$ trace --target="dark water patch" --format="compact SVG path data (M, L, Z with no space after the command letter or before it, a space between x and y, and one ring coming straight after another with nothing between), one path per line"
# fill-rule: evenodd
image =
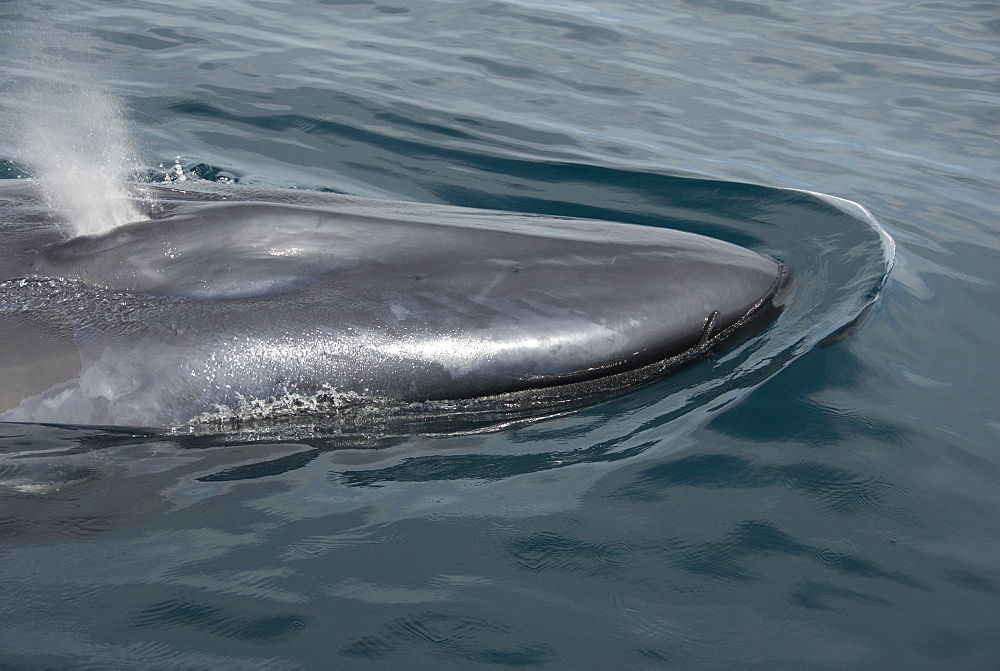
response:
M649 660L658 664L677 664L682 657L669 650L645 647L635 649L634 653L645 660Z
M436 455L409 458L397 465L373 471L350 471L345 473L331 474L331 478L354 487L365 487L380 486L388 482L420 482L463 479L497 479L527 472L535 472L552 467L552 457L547 454L527 455L468 455L452 456Z
M443 660L518 667L543 665L553 661L556 656L554 651L548 644L540 642L518 642L525 637L514 628L488 619L430 611L426 611L391 620L383 625L378 633L358 637L337 651L340 656L372 660L382 660L415 646L414 651Z
M751 584L766 581L765 575L750 566L751 562L769 556L804 557L816 557L818 553L815 547L797 540L792 536L782 531L773 522L762 520L749 520L738 523L722 540L694 543L685 543L679 549L669 546L663 550L666 560L677 569L713 582ZM897 583L903 586L921 590L928 589L923 582L902 572L883 569L875 561L849 556L841 556L839 562L817 562L823 566L849 576Z
M934 628L922 634L914 643L915 647L923 654L934 659L945 660L956 660L970 655L977 648L982 645L965 634L949 628Z
M315 0L318 4L330 6L366 5L374 5L376 4L374 0Z
M853 515L867 510L885 508L896 494L896 489L889 483L874 477L832 465L814 462L804 462L781 465L760 464L750 458L729 454L692 454L643 469L626 484L615 489L607 496L629 501L647 503L668 499L675 488L681 487L715 489L789 488L816 500L827 510L842 515Z
M547 75L532 67L506 64L492 59L472 56L463 56L458 60L478 66L490 74L507 79L544 80L552 81L576 90L589 93L627 97L635 97L639 94L635 91L615 86L591 84L581 84L555 76Z
M449 455L432 455L408 458L399 464L372 471L349 471L331 474L328 479L354 487L375 487L394 482L426 482L469 479L482 480L497 480L528 473L536 473L554 469L565 468L582 462L593 463L621 461L634 457L657 445L659 441L650 441L624 449L617 449L623 441L617 439L584 449L564 452L552 452L518 455L481 455L477 454Z
M748 16L782 22L793 23L793 19L777 11L772 7L755 3L738 0L684 0L684 4L696 5L699 9L703 8L715 11L723 14Z
M9 538L27 533L38 523L34 520L22 519L5 515L0 516L0 542L6 542Z
M948 581L957 586L986 595L996 597L1000 596L1000 584L995 580L976 573L967 569L947 569L942 572Z
M841 556L839 561L833 565L838 571L854 577L861 577L876 580L884 580L894 582L907 587L922 590L930 589L924 582L899 571L891 571L880 568L876 562L857 557Z
M196 37L182 35L173 30L167 29L151 29L142 33L92 29L89 33L102 40L112 44L148 51L160 51L174 48L182 44L204 44L208 41Z
M563 573L577 573L591 575L604 575L632 563L640 549L633 544L618 541L608 542L594 542L550 532L517 538L509 541L504 549L513 559L518 568L534 572L553 571Z
M457 139L473 139L469 134L457 129L452 126L436 123L431 123L427 121L419 121L410 116L405 116L398 112L375 112L374 117L395 127L405 127L412 128L419 131L436 134Z
M411 129L429 144L442 138L471 142L482 138L484 134L494 135L515 134L520 138L542 143L571 141L571 138L562 133L536 131L530 132L522 127L495 119L466 116L423 107L403 101L395 101L389 105L376 103L370 99L354 95L348 92L301 86L267 93L267 99L282 102L285 107L306 109L318 107L323 115L291 117L284 115L276 121L275 130L295 130L322 135L343 135L346 139L352 135L350 129ZM165 102L168 108L187 114L212 118L242 119L259 128L270 129L268 117L274 115L238 115L236 111L210 105L194 100L175 102ZM206 85L202 87L222 100L232 99L238 91L218 86ZM323 100L323 105L317 105L316 100Z
M544 28L555 28L557 31L545 31L539 34L542 37L579 41L585 44L588 49L600 46L616 45L625 41L627 37L614 29L596 25L592 22L584 20L574 20L566 15L558 12L546 12L541 8L521 7L504 3L495 2L476 9L474 14L501 20L510 25L526 24Z
M746 564L750 558L775 554L794 556L803 555L808 548L780 530L773 524L765 521L746 521L738 524L736 529L729 532L724 540L687 544L677 552L668 554L668 560L675 567L685 572L713 582L758 583L765 578Z
M887 606L891 603L878 596L829 582L806 581L796 586L797 590L790 595L789 602L795 606L811 610L818 610L836 612L845 612L845 607L864 606Z
M764 65L774 65L793 70L801 70L807 67L800 63L788 60L781 59L769 56L749 55L745 57L748 62Z
M434 193L449 203L460 203L464 206L489 209L504 207L516 211L604 220L613 220L621 214L620 210L577 203L559 202L526 196L504 198L502 203L487 192L458 185L436 188ZM744 232L740 235L724 225L713 226L711 219L696 222L679 216L672 220L666 220L662 211L657 216L631 217L629 223L676 228L682 231L693 225L697 226L701 234L725 240L741 246L749 247L762 246L762 240ZM633 186L641 191L641 187L624 175L618 175L619 184L604 182L607 188ZM679 210L694 206L694 203L674 202ZM670 184L662 184L661 188L670 188ZM642 179L637 175L633 175L637 179Z
M163 27L151 28L148 32L164 39L169 40L173 40L180 44L204 44L208 41L201 38L183 34L172 28Z
M0 179L19 179L26 178L32 175L32 171L28 167L28 166L17 161L0 157Z
M389 152L395 157L390 163L400 164L399 159L405 157L420 159L442 156L456 163L507 174L518 174L517 169L502 169L503 166L517 166L517 161L487 158L478 153L451 148L428 139L418 141L378 132L379 124L369 122L390 112L370 108L370 103L357 100L345 94L339 94L328 103L330 113L317 117L295 114L258 114L230 111L203 101L191 100L167 103L167 107L172 112L271 131L290 131L319 136L328 141L376 147L379 153ZM552 141L557 139L564 143L572 143L573 139L546 132L543 136L529 135L527 139ZM465 132L453 129L445 135L457 139L468 139ZM524 136L525 130L519 129L519 135ZM342 104L346 109L337 109ZM488 164L482 165L485 157Z
M392 15L408 14L411 10L404 7L391 6L387 5L376 5L374 9L378 12L383 14Z
M804 462L781 467L780 476L784 482L792 488L819 500L822 505L832 511L842 514L853 514L878 505L888 498L885 493L889 485L872 477L846 471L841 468L825 464Z
M51 453L47 451L44 456L27 454L0 455L0 486L10 491L17 491L15 483L28 477L29 474L38 475L39 468L31 468L35 464L25 463L29 460L41 458L43 466L49 469L51 479L66 483L76 481L83 481L93 479L99 476L99 470L95 467L66 463L51 464L49 460L53 457L66 456L73 453Z
M915 40L913 44L906 44L890 42L858 41L837 40L815 34L810 34L809 42L826 46L840 50L857 53L873 54L923 63L934 62L955 65L983 65L981 61L959 53L970 53L960 49L948 50L934 48L922 45Z
M321 452L315 449L300 452L275 459L257 462L241 466L235 466L227 468L215 473L197 478L200 482L209 482L241 481L276 476L303 467L311 463Z
M497 75L505 78L528 79L544 79L539 71L528 67L503 64L491 59L477 57L465 56L458 59L479 66L491 74Z
M34 424L0 423L0 456L14 463L21 462L27 463L43 461L50 457L65 457L80 455L113 446L136 444L153 439L160 434L146 433L133 429L123 430L119 428L86 427Z
M177 629L189 630L189 635L200 636L208 635L260 644L270 644L291 639L305 628L311 619L294 613L269 613L256 616L247 614L259 609L243 607L228 609L191 600L178 598L153 604L131 616L129 626L136 629L154 629L159 631Z
M612 496L638 501L649 501L658 500L664 496L662 489L679 486L712 487L756 487L771 486L778 481L778 470L761 467L752 463L750 459L726 454L694 454L643 469L633 482L617 490Z
M24 521L0 515L0 542L7 542L20 536L39 535L55 538L83 538L101 534L120 525L121 519L111 514L102 516L84 515L65 515L51 520L33 519L29 521ZM32 507L32 512L37 513L37 507ZM14 506L15 511L24 507Z
M884 417L875 418L860 409L837 407L821 400L833 389L849 390L865 384L865 364L845 348L831 347L812 351L804 356L809 365L785 369L767 385L750 393L743 404L717 414L707 426L712 430L727 435L765 442L793 442L820 447L839 443L850 438L878 439L897 444L904 444L916 438L907 428ZM855 333L859 325L852 324L849 328Z

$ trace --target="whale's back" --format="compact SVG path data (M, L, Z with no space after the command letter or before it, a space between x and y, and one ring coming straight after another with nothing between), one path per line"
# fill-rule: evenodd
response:
M17 252L2 286L3 335L8 342L0 417L8 421L157 426L180 426L214 417L266 418L270 414L331 412L348 405L458 400L563 388L603 379L605 389L634 385L706 350L766 313L786 276L781 264L744 248L690 233L609 222L343 199L332 208L269 202L170 200L157 220L134 223L99 236L56 241Z

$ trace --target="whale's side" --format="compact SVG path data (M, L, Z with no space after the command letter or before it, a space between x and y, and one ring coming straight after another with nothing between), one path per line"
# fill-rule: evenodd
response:
M9 251L0 284L0 419L6 421L165 427L189 426L210 418L262 418L299 413L329 413L348 405L460 400L519 394L519 398L556 398L551 390L596 389L607 391L642 383L772 318L788 273L779 262L725 242L678 231L606 222L343 199L323 206L254 201L236 202L165 196L163 212L153 221L136 222L100 236L63 239L42 222L13 221L12 207L31 214L24 184L0 188L1 241Z

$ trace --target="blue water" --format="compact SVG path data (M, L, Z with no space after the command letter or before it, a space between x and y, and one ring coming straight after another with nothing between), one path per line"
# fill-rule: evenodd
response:
M819 668L990 668L1000 662L1000 403L998 397L1000 150L1000 14L995 3L947 2L537 2L131 2L63 1L57 4L5 3L0 19L0 176L13 178L39 170L15 119L53 119L52 136L95 128L92 110L24 94L40 79L117 95L127 122L110 127L133 138L141 178L161 181L186 171L185 184L320 191L680 227L750 246L787 262L797 277L796 300L768 332L657 383L582 409L528 421L437 431L418 426L267 440L266 436L175 436L63 426L0 424L0 654L13 668L498 668L814 667ZM890 249L863 211L788 188L830 194L863 204L896 242L895 263L883 287Z

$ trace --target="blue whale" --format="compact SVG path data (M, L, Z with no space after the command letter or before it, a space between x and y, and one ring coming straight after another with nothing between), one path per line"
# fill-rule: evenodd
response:
M601 395L641 384L771 321L779 310L789 275L781 263L726 242L683 232L627 224L282 191L161 189L149 220L131 223L100 235L67 237L27 181L0 181L0 241L5 259L0 276L0 421L174 429L336 414L350 408L457 407L473 398L502 407L555 404Z

